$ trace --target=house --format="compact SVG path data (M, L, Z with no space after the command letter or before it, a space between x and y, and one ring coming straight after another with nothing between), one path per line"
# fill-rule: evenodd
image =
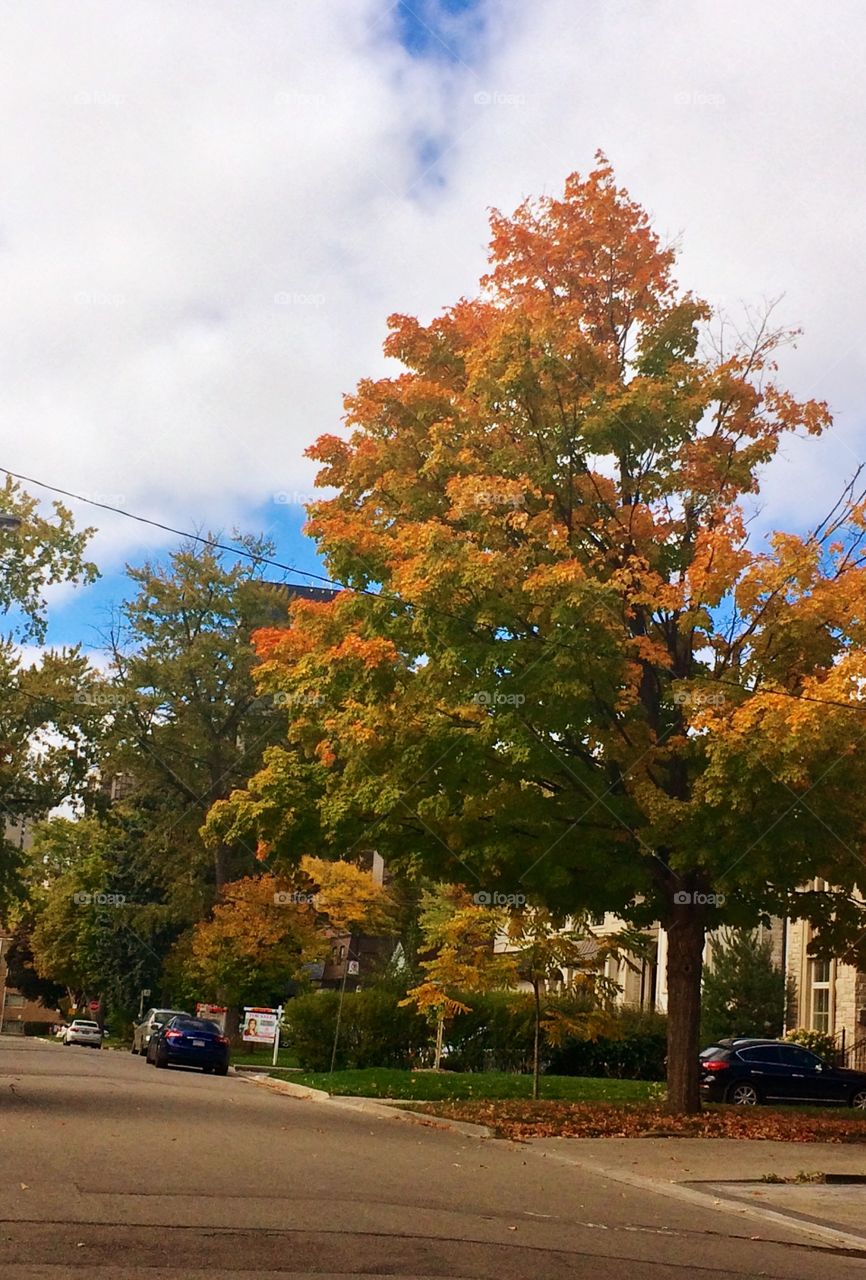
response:
M40 1001L31 1001L13 987L7 985L7 969L5 955L11 941L11 932L0 924L0 1033L25 1034L50 1033L52 1026L64 1020L58 1010L46 1008ZM31 847L32 841L31 823L27 818L6 816L4 826L4 840L20 851L25 851Z
M6 952L12 939L9 931L0 925L0 1034L51 1034L54 1026L66 1020L58 1010L48 1008L39 1001L30 1000L15 988L7 984Z
M807 921L775 919L763 933L770 940L773 963L787 975L787 1008L781 1011L785 1032L802 1027L828 1034L835 1039L839 1055L845 1065L866 1071L866 972L840 960L820 960L807 954L813 930ZM650 942L647 956L627 962L609 958L603 971L621 987L618 1003L628 1008L667 1011L667 933L657 924L646 931ZM622 920L609 913L595 930L597 935L608 935L622 928ZM705 968L712 968L715 935L709 934L704 953ZM571 971L565 968L555 980L567 986L573 977ZM501 936L494 949L502 952L510 949L507 938ZM818 889L827 887L825 883L816 881L811 887Z

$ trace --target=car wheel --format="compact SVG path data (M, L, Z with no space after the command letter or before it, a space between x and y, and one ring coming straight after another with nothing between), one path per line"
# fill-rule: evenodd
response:
M154 1063L157 1068L163 1069L167 1068L168 1064L167 1059L157 1051L154 1058Z
M204 1074L209 1074L215 1069L211 1066L202 1066L202 1070Z
M850 1105L855 1109L866 1110L866 1089L858 1089L853 1094L850 1101Z
M746 1082L741 1082L731 1086L728 1091L727 1101L737 1106L754 1106L760 1103L760 1095L754 1085Z
M214 1068L216 1074L220 1076L227 1076L228 1072L228 1063L221 1065Z
M139 1054L139 1050L136 1046L134 1042L131 1047L131 1052L134 1056Z

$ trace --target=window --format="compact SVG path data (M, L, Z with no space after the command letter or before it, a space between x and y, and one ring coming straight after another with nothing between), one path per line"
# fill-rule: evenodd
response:
M820 1064L819 1058L807 1050L796 1046L780 1046L779 1051L784 1064L801 1071L805 1069L814 1071Z
M780 1058L780 1052L778 1046L770 1045L768 1046L757 1046L739 1051L740 1058L746 1062L778 1065Z
M827 959L814 959L810 962L811 1016L811 1029L827 1033L831 1031L831 961Z
M24 996L20 994L8 991L6 1001L6 1008L23 1008L26 1002Z

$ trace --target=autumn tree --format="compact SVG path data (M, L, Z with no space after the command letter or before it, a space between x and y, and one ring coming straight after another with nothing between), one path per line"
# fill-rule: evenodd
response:
M439 1069L442 1059L445 1026L457 1014L469 1008L460 997L514 986L518 979L516 956L494 949L495 940L506 929L507 917L504 911L473 903L462 887L444 885L422 895L420 925L424 948L432 954L419 962L424 978L409 990L401 1005L412 1005L432 1023L436 1034L434 1069Z
M290 984L302 977L304 965L321 958L328 943L317 928L314 906L296 898L288 882L269 874L244 878L226 885L222 900L215 905L211 917L197 924L193 930L186 975L190 990L231 1005L280 1002L286 997Z
M190 946L181 945L188 990L215 996L228 1004L278 1002L285 999L291 984L303 979L307 965L321 959L329 952L332 935L356 931L373 935L385 933L392 927L393 904L386 890L356 865L304 857L292 877L266 872L229 883L210 916L193 927Z
M318 835L323 849L375 846L390 863L421 866L430 876L515 893L562 913L610 910L638 927L657 918L667 931L668 1101L678 1111L699 1108L698 1054L702 958L706 931L724 924L751 928L769 913L807 915L816 924L816 946L839 946L864 932L859 900L866 801L858 739L863 718L866 507L854 487L810 531L749 542L746 509L786 434L820 434L831 422L825 404L798 400L777 381L776 357L787 336L763 318L735 329L674 282L674 258L602 157L590 175L569 177L562 197L525 202L511 217L493 213L490 269L478 292L427 323L393 315L385 351L403 366L391 376L363 380L347 402L348 435L325 435L311 450L333 495L311 505L309 528L332 576L347 586L331 603L296 602L289 630L268 629L258 636L262 688L290 693L302 709L247 790L217 809L212 821L250 839L259 830L289 859Z

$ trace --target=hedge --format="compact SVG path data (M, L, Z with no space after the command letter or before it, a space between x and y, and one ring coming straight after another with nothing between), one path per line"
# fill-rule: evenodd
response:
M399 1007L400 994L388 989L372 988L344 995L336 1062L336 1069L361 1069L369 1067L409 1067L422 1056L430 1041L430 1030L426 1020L410 1007ZM325 1071L330 1067L340 994L335 991L321 991L292 999L285 1009L286 1043L294 1050L301 1068L312 1071Z
M401 993L387 988L371 988L345 995L336 1058L336 1069L363 1069L369 1067L413 1068L432 1064L432 1028L412 1007L400 1007ZM463 997L470 1011L458 1015L446 1025L444 1066L449 1070L523 1072L531 1070L533 1038L533 1001L524 993L496 992ZM614 1015L613 1035L586 1041L573 1036L557 1047L543 1047L543 1071L557 1074L656 1080L665 1077L665 1019L660 1015L621 1010ZM285 1009L286 1042L293 1049L303 1070L322 1071L330 1067L339 997L336 991L323 991L293 999Z

